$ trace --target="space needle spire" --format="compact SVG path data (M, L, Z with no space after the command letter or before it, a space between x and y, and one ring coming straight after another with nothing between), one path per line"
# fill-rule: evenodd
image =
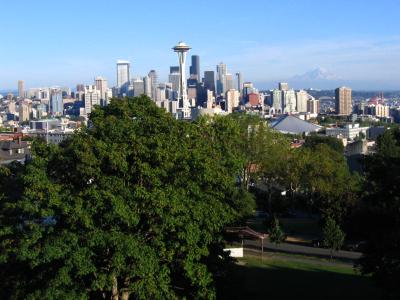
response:
M178 102L179 100L178 106L182 113L182 118L187 119L191 118L191 113L190 106L187 93L186 80L186 56L187 52L191 49L188 45L183 42L179 42L178 45L172 48L178 55L179 60L180 74L178 94Z

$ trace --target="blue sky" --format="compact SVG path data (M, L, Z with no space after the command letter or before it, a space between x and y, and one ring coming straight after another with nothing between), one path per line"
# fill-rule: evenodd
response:
M249 0L245 1L223 0L172 0L168 1L108 0L60 0L12 1L4 0L0 5L0 35L1 39L0 58L0 90L15 88L19 79L24 79L28 87L59 85L72 87L79 83L90 84L95 76L105 76L111 84L115 83L115 63L118 58L132 61L132 75L145 75L151 69L156 69L165 81L170 65L176 65L177 58L170 48L182 39L192 46L191 54L201 55L201 70L215 70L215 65L221 61L227 63L229 72L242 71L246 80L253 81L261 88L270 88L275 81L284 80L318 67L324 68L360 89L378 88L387 89L400 89L400 0L324 0Z

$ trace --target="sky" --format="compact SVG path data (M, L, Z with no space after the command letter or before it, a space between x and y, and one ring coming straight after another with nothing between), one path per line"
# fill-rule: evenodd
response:
M24 80L27 87L60 86L74 87L77 83L91 84L95 76L104 76L112 86L116 81L116 60L123 59L131 61L133 77L146 75L151 69L157 70L162 81L166 81L170 65L177 65L177 57L171 48L180 41L184 41L192 47L190 54L201 55L201 70L214 70L219 62L225 62L230 73L242 72L245 80L254 82L260 89L273 87L279 81L290 81L294 76L303 74L316 68L322 68L334 74L342 82L359 89L400 89L400 0L249 0L245 1L225 0L154 0L150 1L134 0L56 0L22 0L18 1L0 0L0 90L16 89L18 79ZM334 85L340 82L300 82L295 84L314 85Z

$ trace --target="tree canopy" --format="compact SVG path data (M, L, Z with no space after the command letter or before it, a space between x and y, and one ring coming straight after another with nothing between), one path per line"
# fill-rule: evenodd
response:
M362 232L367 241L366 245L363 250L363 256L360 262L361 270L366 274L372 274L379 284L386 289L388 299L399 299L400 295L400 289L399 285L400 279L400 176L400 129L386 131L378 140L377 150L376 154L367 158L366 163L366 179L364 190L364 201L361 214L362 216L361 221Z
M7 182L1 180L0 219L0 261L2 294L14 299L24 298L37 299L126 299L215 298L214 283L217 274L215 270L223 259L221 232L224 226L235 222L251 209L251 198L242 196L245 192L237 186L237 178L243 164L242 157L230 139L236 140L241 131L229 118L203 119L193 123L178 121L155 105L151 100L144 96L137 98L114 99L109 106L95 109L90 116L89 126L59 146L49 146L36 142L33 147L33 159L12 177L9 168L1 169L21 194L13 194Z

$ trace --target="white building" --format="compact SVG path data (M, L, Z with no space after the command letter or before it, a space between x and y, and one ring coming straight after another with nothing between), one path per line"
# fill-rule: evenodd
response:
M345 127L341 128L342 127L331 128L327 128L326 131L326 135L341 138L345 138L349 140L353 140L358 137L359 137L361 133L365 136L366 138L369 127L360 127L359 124L347 124Z
M301 91L296 92L296 100L297 112L301 113L305 113L308 111L307 108L307 102L309 98L309 96L307 92L303 90L299 90Z
M234 89L231 89L226 92L226 109L225 109L228 113L232 113L234 108L237 108L239 105L240 95L239 91L238 91Z
M101 104L100 99L101 99L101 95L99 90L97 90L95 85L89 85L85 87L84 97L85 99L85 115L89 115L92 112L94 105L99 105Z
M130 62L128 61L118 60L117 63L117 87L119 90L120 94L128 93L127 92L127 90L130 83Z

